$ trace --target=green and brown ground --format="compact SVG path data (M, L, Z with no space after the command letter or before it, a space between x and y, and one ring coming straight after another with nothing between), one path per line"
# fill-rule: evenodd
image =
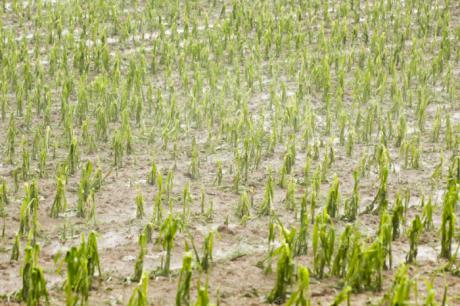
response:
M160 267L164 253L159 240L159 227L170 213L182 223L174 242L170 276L151 276L147 300L153 305L174 305L182 260L186 246L193 239L199 250L209 232L215 232L213 262L207 274L194 263L190 301L196 301L197 282L208 283L211 303L225 305L263 305L276 282L276 256L268 273L259 265L284 239L277 228L274 241L269 243L269 229L275 215L287 229L299 229L301 199L306 196L309 217L312 197L316 199L315 216L323 213L335 176L339 180L338 215L332 220L336 233L336 257L340 234L348 225L361 234L363 248L380 239L379 224L384 211L392 217L398 193L403 200L404 210L400 237L392 241L392 268L382 269L382 289L353 291L350 305L391 304L384 296L391 293L397 267L405 264L408 251L410 226L417 214L426 223L427 214L422 205L433 199L433 228L420 230L416 261L407 265L412 284L409 301L426 305L427 284L433 284L437 305L442 303L446 286L448 305L460 305L456 252L459 230L454 230L451 261L440 257L442 217L449 179L458 199L460 180L457 176L460 140L460 4L456 1L378 1L260 0L219 1L109 0L3 1L0 6L0 151L0 174L5 183L9 203L0 198L3 232L0 241L0 303L7 305L21 303L16 294L22 287L21 271L28 234L22 235L19 261L9 260L19 227L26 186L35 181L39 189L38 229L33 235L41 250L38 262L43 269L52 305L65 305L66 264L58 268L68 249L80 243L82 233L96 231L103 275L96 275L89 293L89 305L126 305L137 283L129 281L139 252L138 237L148 223L154 224L153 243L148 243L143 270L150 273ZM315 274L313 248L313 224L308 224L308 253L293 257L296 266L309 267L311 305L330 305L349 280L346 276L333 276L328 266L322 279ZM95 215L85 209L86 218L77 215L81 173L88 161L103 173L103 185L94 194ZM49 216L56 193L56 177L66 177L67 208L55 219ZM367 211L381 187L382 164L388 166L387 209ZM348 220L346 203L354 191L353 171L358 172L359 211L354 221ZM269 175L274 179L273 205L268 215L260 214ZM241 196L246 192L252 203L247 217L241 219L236 212ZM163 180L163 190L147 181L153 162ZM70 173L69 155L72 140L76 141L78 150L75 174ZM143 194L146 216L137 219L135 197ZM286 195L289 183L294 190L294 204L287 208ZM280 184L283 171L287 172L286 156L293 157L291 172L285 175L285 184ZM190 187L190 210L184 209L184 189ZM162 219L154 214L156 198L161 197ZM222 164L222 182L218 183L218 164ZM172 178L169 193L165 189L168 175ZM287 292L295 289L295 276Z

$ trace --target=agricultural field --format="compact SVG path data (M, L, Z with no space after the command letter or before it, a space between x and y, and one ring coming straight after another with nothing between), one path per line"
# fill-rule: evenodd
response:
M460 38L460 1L454 0L16 0L0 0L0 305L200 305L460 305Z

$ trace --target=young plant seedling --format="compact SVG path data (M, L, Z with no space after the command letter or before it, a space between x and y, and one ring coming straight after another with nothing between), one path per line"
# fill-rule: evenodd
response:
M275 286L269 294L267 298L267 302L279 304L283 303L286 299L287 291L292 282L294 274L294 265L292 253L291 249L287 243L283 243L280 247L273 252L273 256L277 256L278 258L277 266L276 271L276 282Z
M165 254L162 260L161 268L160 273L163 275L169 275L170 271L171 255L172 249L174 245L174 240L177 232L179 228L179 221L170 214L164 222L160 228L160 235L159 240L161 243Z
M192 246L195 256L196 260L200 266L201 270L207 273L210 267L211 263L213 259L212 255L213 253L213 248L214 234L213 232L209 232L207 236L205 238L203 245L203 249L202 256L200 257L196 248L194 242L193 238L191 238L191 242Z
M67 200L65 194L65 179L63 178L59 178L58 176L57 181L56 194L51 209L50 213L50 217L54 218L58 217L60 213L64 212L67 208Z
M141 278L138 285L135 288L128 302L128 306L145 306L149 305L148 299L147 297L148 285L149 277L147 273L144 273Z
M272 210L273 200L274 200L273 181L272 176L270 170L265 189L264 197L261 205L259 209L259 215L264 216L268 216Z
M297 269L297 288L292 292L291 296L287 302L286 306L298 305L305 306L311 306L310 293L310 277L309 272L307 268L300 265Z
M313 239L312 243L313 247L314 271L318 278L323 278L325 271L327 267L331 268L332 260L332 256L334 252L335 238L335 230L331 219L325 209L321 214L316 217L315 222L313 229Z
M138 192L135 199L136 205L136 217L137 219L141 219L145 216L144 205L144 199L142 194L139 190Z
M143 264L145 255L147 251L146 247L147 241L146 235L142 232L139 236L139 242L138 240L139 248L139 254L135 264L135 267L133 275L130 278L131 281L139 281L141 278L143 274Z
M179 280L176 293L176 306L186 306L190 304L190 289L192 273L192 254L190 251L186 251L183 257L182 267L180 273Z
M25 248L24 254L24 261L21 269L22 283L22 288L19 293L20 299L28 305L35 306L40 305L40 301L43 297L45 300L45 304L49 306L49 297L45 279L43 271L39 265L38 266L38 261L40 249L38 245L30 246L30 245Z

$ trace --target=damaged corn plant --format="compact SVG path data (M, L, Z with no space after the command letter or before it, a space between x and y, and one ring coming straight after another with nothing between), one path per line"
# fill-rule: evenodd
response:
M392 305L456 303L455 289L450 288L460 273L458 211L460 187L460 10L458 1L334 0L233 0L193 1L97 0L28 1L6 0L0 2L0 253L10 264L2 266L0 304L21 303L32 305L97 305L109 302L126 305L168 304L224 305L274 303L292 305L353 305L365 301Z

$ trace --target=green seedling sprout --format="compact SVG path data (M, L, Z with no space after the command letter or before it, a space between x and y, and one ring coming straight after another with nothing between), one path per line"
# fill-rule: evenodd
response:
M205 214L205 210L206 196L203 185L202 187L201 185L200 194L200 212L203 216Z
M241 180L241 176L239 168L238 170L237 168L233 175L232 182L233 191L236 193L239 193L240 186Z
M70 174L73 175L78 167L80 157L79 154L78 143L76 138L72 138L67 159L67 163L69 171Z
M192 199L190 191L190 184L188 181L184 188L182 194L182 221L185 226L188 222L190 215L191 209Z
M317 205L317 193L314 191L311 192L310 201L310 212L311 224L314 224L315 218L315 213Z
M320 165L320 182L322 183L326 182L328 172L330 168L331 163L332 163L330 159L329 158L329 154L325 154L323 159Z
M353 234L353 227L349 225L347 226L340 236L337 251L333 263L331 273L336 276L341 277L345 275L349 258L348 257L350 253L351 246Z
M294 153L292 149L289 149L284 156L283 167L284 170L286 174L290 174L292 170L292 168L295 162L295 151Z
M42 179L46 174L46 166L47 154L47 150L44 146L40 152L39 163L39 175Z
M103 177L102 171L98 165L95 172L91 184L94 191L94 192L98 192L102 186L103 183L105 179L110 173L110 171Z
M158 172L157 167L155 163L156 162L152 162L151 168L148 174L147 179L148 184L154 186L156 184L156 180L158 176Z
M146 246L147 242L147 238L144 232L139 235L139 242L138 240L139 248L139 254L135 264L135 267L133 275L130 278L131 281L139 281L141 278L143 274L143 268L144 258L147 251Z
M247 192L245 191L244 190L240 197L237 207L236 212L237 217L240 219L243 224L247 221L250 216L251 201L250 200Z
M432 129L432 135L431 137L432 141L436 143L439 142L439 138L441 126L441 110L439 107L436 111L435 117Z
M408 270L407 266L402 265L396 273L391 290L384 298L389 305L407 305L410 301L410 294L411 290L415 285L414 281L409 278L407 269Z
M316 193L314 194L319 194L321 185L321 166L318 166L315 170L313 174L311 185L312 185L312 192Z
M310 186L308 186L310 182L310 178L311 162L312 162L310 157L308 156L307 155L306 160L303 170L304 180L304 187L308 188Z
M94 195L92 185L91 176L93 172L93 165L89 160L86 164L85 168L82 169L79 186L78 193L77 212L77 216L82 217L86 217L88 212L88 199Z
M182 267L180 273L178 285L176 293L176 306L186 306L190 304L190 289L192 273L192 253L188 250L183 257Z
M166 177L166 181L165 190L164 190L166 194L166 197L169 201L171 193L173 188L173 186L174 180L173 182L174 177L174 173L172 169L169 169ZM158 188L160 191L160 186Z
M334 299L333 304L332 302L331 306L337 306L342 305L345 301L347 306L351 306L350 295L351 297L352 288L349 286L345 286Z
M144 273L141 278L138 285L135 288L128 302L128 306L148 306L149 304L147 296L149 278L148 274Z
M434 229L433 218L433 211L434 209L431 196L430 196L427 203L424 203L424 201L422 198L422 205L423 209L422 214L422 220L423 228L427 231L433 230Z
M103 107L103 105L98 105L96 109L96 138L99 140L103 141L107 141L108 135L108 119L105 111Z
M354 144L355 142L355 132L353 129L349 131L347 135L346 148L346 156L350 158L352 156Z
M193 137L192 140L191 158L190 173L190 174L193 179L195 179L199 178L200 174L200 172L199 167L200 169L199 152L197 146L195 137Z
M431 178L432 181L436 186L437 182L441 181L442 177L443 177L443 173L444 157L445 156L441 155L439 163L437 164L432 173Z
M356 235L353 240L353 246L352 248L347 272L345 276L345 283L351 287L354 292L361 292L367 290L377 291L381 290L383 280L382 274L385 258L385 253L381 241L378 239L368 246L364 246L359 235Z
M20 235L18 234L16 234L14 242L11 253L10 260L13 261L18 261L20 253Z
M301 200L300 221L299 219L300 227L299 232L296 239L294 249L294 255L297 256L302 255L306 255L308 250L308 243L310 224L308 216L307 203L307 196L305 193Z
M52 205L50 213L50 217L55 218L57 218L59 215L61 213L67 209L67 200L65 194L65 179L63 178L59 178L58 176L57 181L56 194Z
M280 171L279 179L278 182L278 186L283 189L286 188L286 180L287 182L286 175L286 171L285 167L282 167Z
M25 190L26 194L22 202L20 210L20 222L19 229L18 233L23 237L30 229L34 234L37 234L38 226L38 218L37 220L38 212L38 189L34 180L30 185L25 184Z
M390 269L392 268L392 252L393 230L392 219L391 215L387 212L383 211L380 216L380 222L378 232L377 234L382 244L384 255L384 262L385 268ZM388 263L385 261L388 256Z
M456 219L454 211L455 205L457 200L458 194L454 185L451 185L444 198L444 202L443 206L441 224L441 252L440 256L445 258L450 259L452 250L452 241L454 236L455 228L455 221Z
M6 143L7 145L6 151L7 159L10 164L13 164L14 160L14 157L16 149L16 139L17 131L16 129L15 118L13 114L11 114L10 117L7 133Z
M217 163L217 167L215 183L217 186L221 186L223 177L222 162L223 161L218 161Z
M354 184L353 188L353 192L351 196L345 200L345 219L352 222L355 221L358 213L360 201L360 196L358 188L359 180L359 175L357 170L355 169L353 172Z
M3 185L0 185L0 217L3 219L2 238L5 237L6 224L6 220L7 214L6 207L8 199L6 193L4 191L6 187L5 183L3 181Z
M297 287L292 293L289 299L286 304L288 306L296 305L297 306L311 306L310 293L310 277L309 272L307 268L300 265L297 269Z
M210 302L208 290L208 281L207 279L204 287L201 286L200 281L198 281L197 288L197 300L194 305L195 306L210 306Z
M192 247L197 261L202 271L206 272L210 269L211 263L213 259L213 248L214 234L213 232L209 232L207 236L205 237L203 245L203 249L202 256L200 257L194 243L194 239L192 237L191 241Z
M380 152L378 159L379 165L379 174L380 184L379 189L376 196L370 205L367 209L367 212L371 212L375 210L375 206L377 205L377 211L380 212L386 209L388 205L387 183L389 170L389 165L390 161L388 152L385 147L381 146L377 152Z
M122 167L123 161L123 136L122 134L119 130L114 136L112 142L112 146L114 158L114 163L113 163L116 168L118 168Z
M296 207L295 193L296 191L296 183L294 179L290 179L288 185L287 192L286 190L286 195L284 200L286 208L289 210L294 210Z
M22 202L20 209L20 222L19 229L18 233L22 236L26 234L25 233L29 231L30 227L30 219L32 200L31 200L26 196Z
M424 305L429 306L434 306L438 305L436 302L436 292L433 288L433 282L428 280L425 280L426 291L427 293L425 298Z
M287 243L283 243L280 247L273 252L273 256L277 256L278 258L276 273L277 274L275 286L269 294L267 298L267 302L281 304L286 300L288 286L290 286L292 282L294 271L294 264L291 249Z
M340 197L339 188L339 180L337 176L335 176L334 180L331 186L327 197L326 206L327 212L330 217L333 218L337 217L339 212L339 201Z
M146 238L146 241L147 243L151 243L153 240L153 235L155 227L156 226L152 223L148 223L144 226L143 231L143 232Z
M38 245L33 246L27 246L25 250L24 261L21 269L22 283L22 288L19 293L20 298L24 302L29 306L36 306L41 305L40 301L43 297L45 300L45 305L49 305L49 297L43 271L38 264L38 260L40 249Z
M159 241L161 242L163 250L165 253L164 257L162 260L161 273L165 275L169 275L170 271L171 255L172 249L174 245L174 240L177 232L179 228L179 221L170 214L164 222L160 228L160 234Z
M273 200L274 200L273 181L272 176L270 171L267 181L265 189L264 197L261 205L259 209L259 215L264 216L265 216L269 215L272 210Z
M136 207L136 217L137 219L141 219L145 216L144 205L144 199L142 194L139 190L138 192L135 199Z
M2 182L0 186L0 207L1 207L5 208L10 202L8 194L8 189L7 185L6 180L2 180Z
M67 278L65 283L66 303L69 305L76 305L79 303L86 306L88 303L89 293L96 270L97 268L98 275L101 276L101 270L97 242L96 233L92 231L89 233L87 241L85 241L84 233L82 235L80 247L74 246L68 251L65 258L67 265Z
M404 211L405 211L402 198L401 197L401 193L398 192L396 197L396 201L394 207L393 206L392 221L392 234L393 240L395 240L399 238L401 230L401 226L404 221Z
M452 150L454 147L454 133L453 128L451 122L450 116L448 114L446 117L446 128L445 137L446 149L448 150Z
M152 222L159 228L163 220L162 198L162 193L160 190L156 195L154 200L153 207Z
M335 236L335 230L332 221L330 217L325 210L315 218L315 223L313 229L313 239L312 243L313 247L314 271L318 278L323 278L325 271L327 267L331 268L332 260L332 256L334 252Z
M30 169L30 155L28 149L27 141L25 137L26 136L23 136L22 143L22 168L21 166L22 172L22 177L24 181L27 181L29 179Z

